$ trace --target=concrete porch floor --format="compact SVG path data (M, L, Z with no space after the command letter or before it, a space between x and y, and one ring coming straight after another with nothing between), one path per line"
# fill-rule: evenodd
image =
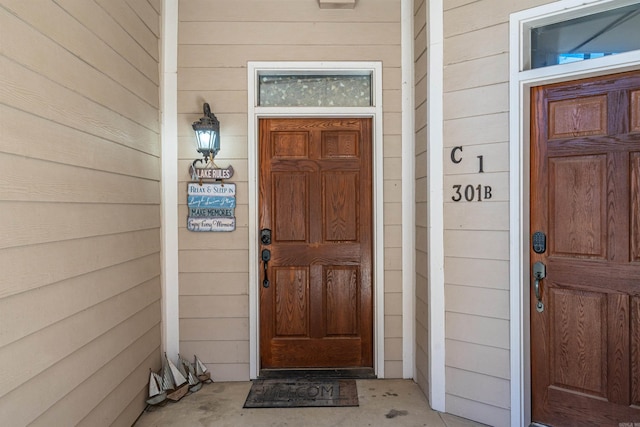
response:
M243 405L251 386L251 382L223 382L204 385L200 391L186 396L178 402L169 403L164 406L151 408L144 412L134 425L136 427L153 427L172 426L189 427L226 426L230 427L245 426L268 426L272 427L291 426L319 427L326 426L376 426L476 427L484 425L464 419L431 410L424 395L412 380L357 380L359 407L300 408L272 409L244 409Z

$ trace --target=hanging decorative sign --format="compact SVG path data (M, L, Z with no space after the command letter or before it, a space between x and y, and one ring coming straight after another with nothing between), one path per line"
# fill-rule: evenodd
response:
M196 218L219 217L234 217L234 208L189 208L189 217Z
M193 182L188 184L188 195L196 195L219 196L235 196L236 187L234 183L205 183Z
M190 231L201 232L208 232L235 231L235 218L189 218L187 223L187 227Z
M194 162L190 167L190 173L193 179L205 179L218 180L229 179L233 176L234 172L233 168L231 165L226 168L208 167L200 168L196 167Z
M190 182L187 188L188 193L187 200L189 211L189 215L187 221L187 229L190 231L201 232L223 232L235 230L236 185L233 183L212 183Z
M189 195L187 201L189 208L235 208L235 196L198 196L200 195L193 196Z

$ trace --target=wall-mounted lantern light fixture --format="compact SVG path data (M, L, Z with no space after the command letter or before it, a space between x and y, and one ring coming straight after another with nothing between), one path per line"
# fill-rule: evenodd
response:
M197 159L192 162L189 171L193 181L188 183L187 192L187 205L189 209L189 215L187 219L187 229L191 231L202 232L234 231L236 226L235 210L236 204L236 184L224 181L233 177L233 167L220 168L214 164L214 159L220 149L220 123L212 112L208 103L203 103L204 116L192 124L197 140L197 151L203 155L204 159ZM204 167L197 167L197 163L202 163Z
M206 162L212 161L219 151L220 149L220 138L219 133L220 127L220 123L216 117L211 111L208 103L204 103L203 108L204 116L198 121L193 123L192 126L195 132L198 146L197 151L203 155Z

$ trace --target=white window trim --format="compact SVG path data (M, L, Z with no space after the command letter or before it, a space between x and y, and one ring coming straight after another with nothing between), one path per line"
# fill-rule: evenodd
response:
M510 229L510 334L511 425L529 425L531 421L531 397L529 319L529 213L529 150L530 102L529 89L534 86L640 69L640 50L584 61L529 70L524 70L528 60L528 29L532 27L565 20L633 3L638 1L620 0L587 1L581 0L564 0L512 14L510 18Z
M265 117L369 117L373 119L373 177L374 287L374 369L378 378L384 378L384 274L383 157L382 72L382 62L252 62L247 63L248 81L248 193L249 263L249 307L250 379L258 378L260 366L258 274L259 270L258 249L258 167L258 119ZM283 75L288 72L305 72L337 73L351 71L372 71L373 107L257 107L257 92L258 76L260 72L280 71Z

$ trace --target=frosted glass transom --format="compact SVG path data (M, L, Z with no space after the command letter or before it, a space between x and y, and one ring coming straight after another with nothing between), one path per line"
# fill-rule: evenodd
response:
M360 75L345 74L321 75L263 75L259 77L259 91L258 106L267 107L368 107L373 105L372 96L371 73Z

